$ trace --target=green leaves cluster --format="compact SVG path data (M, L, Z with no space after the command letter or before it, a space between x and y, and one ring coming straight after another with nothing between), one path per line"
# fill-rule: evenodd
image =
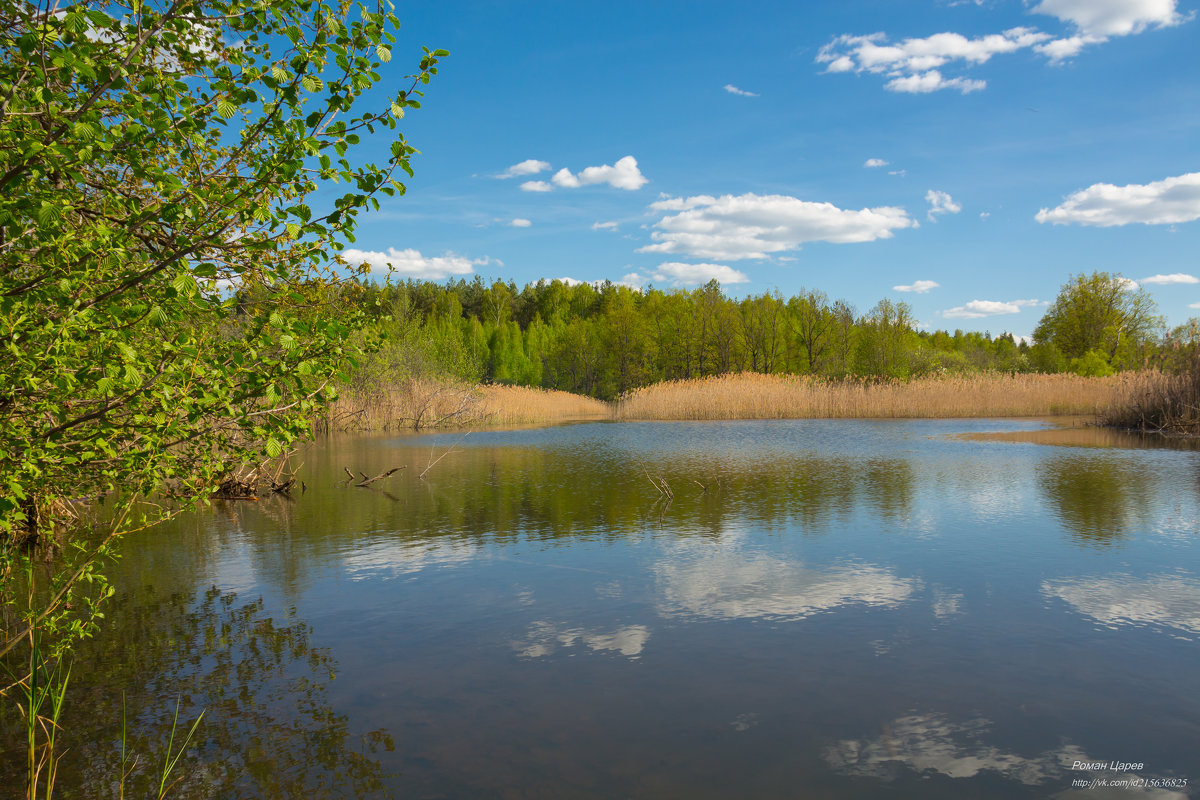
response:
M102 533L116 534L169 513L137 501L166 493L185 504L205 495L220 475L241 462L283 454L333 392L331 381L356 353L348 339L360 312L340 299L343 281L332 267L363 211L378 207L378 196L404 192L396 170L410 174L413 149L396 127L406 108L419 108L422 91L445 52L425 50L403 89L384 91L380 64L390 60L399 20L383 6L307 0L180 0L52 5L0 0L0 574L6 609L15 603L10 587L28 547L70 524L81 501L108 497ZM80 546L73 564L51 576L52 608L26 609L25 622L52 619L102 546ZM363 159L354 147L369 135L390 143L380 164ZM22 627L6 625L1 655L12 648ZM323 186L337 187L319 209L308 199Z

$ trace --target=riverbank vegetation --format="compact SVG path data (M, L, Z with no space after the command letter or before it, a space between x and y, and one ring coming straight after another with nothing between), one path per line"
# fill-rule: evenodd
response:
M1176 390L1200 339L1186 326L1164 335L1151 298L1116 276L1099 273L1074 277L1044 315L1032 342L1009 333L930 331L918 327L908 306L885 298L864 314L813 289L787 299L776 293L735 299L714 282L695 290L632 289L619 285L543 281L520 288L501 282L453 280L443 284L419 281L359 285L342 300L360 310L366 323L358 335L377 343L341 386L338 404L317 426L323 429L447 427L510 422L550 422L573 418L676 419L1098 415L1107 419ZM541 389L543 393L501 392L501 387ZM498 401L495 408L481 401L486 392Z
M823 418L952 418L956 417L1095 416L1123 406L1147 384L1163 385L1168 379L1160 373L1150 372L1095 378L1067 374L1045 375L977 374L899 381L833 381L805 376L745 374L659 384L634 391L617 403L616 418L624 420Z
M408 172L414 149L396 128L408 109L416 109L444 51L419 52L405 84L383 91L379 69L390 58L399 20L383 5L310 3L305 0L173 0L169 3L47 4L0 0L0 448L0 668L7 671L0 738L9 741L10 723L24 731L28 759L22 795L49 798L64 742L54 710L66 687L72 645L95 630L100 601L110 594L101 565L116 554L119 538L205 500L223 479L250 464L283 455L335 395L334 384L356 348L350 341L363 326L357 307L335 301L357 279L336 263L336 253L352 240L359 215L405 189L395 176ZM356 148L368 134L381 149ZM319 188L321 208L308 205Z

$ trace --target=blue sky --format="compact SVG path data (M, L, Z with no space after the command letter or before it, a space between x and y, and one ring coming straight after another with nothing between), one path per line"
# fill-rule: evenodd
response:
M852 302L862 313L884 296L908 302L927 327L1029 333L1069 276L1095 270L1116 271L1150 289L1172 326L1200 313L1200 23L1196 0L859 0L749 4L615 1L600 3L439 2L397 7L403 25L385 83L397 90L422 45L450 50L420 109L403 120L404 134L419 151L406 196L389 200L361 226L352 256L399 275L439 279L477 274L523 283L546 277L691 287L715 277L735 297L778 289L787 296L806 286Z

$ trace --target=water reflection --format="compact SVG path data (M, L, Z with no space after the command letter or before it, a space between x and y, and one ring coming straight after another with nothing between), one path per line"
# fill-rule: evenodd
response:
M135 537L116 577L128 600L109 609L108 632L87 651L70 709L71 755L64 763L63 798L103 795L113 774L122 686L137 710L134 749L147 755L163 752L173 698L182 693L186 717L210 709L177 797L362 797L386 789L398 796L786 797L811 784L813 796L1045 796L1070 787L1063 764L1090 756L1156 758L1162 771L1194 775L1200 673L1188 669L1200 631L1200 578L1178 567L1195 561L1198 460L1193 453L1045 448L945 438L950 429L1013 427L1003 422L818 423L588 426L567 430L471 436L419 480L430 446L396 438L337 440L304 455L307 494L221 505L180 525ZM344 485L343 466L372 475L406 465L375 492ZM644 473L668 480L676 496L667 505ZM1147 637L1136 626L1171 633Z
M1152 478L1142 463L1122 459L1089 455L1081 456L1072 455L1045 459L1038 468L1038 486L1077 542L1089 546L1110 546L1124 541L1131 533L1151 526L1154 516Z
M1061 598L1078 612L1091 617L1104 626L1113 629L1127 625L1162 627L1193 637L1200 634L1200 580L1179 576L1152 578L1120 574L1105 577L1052 580L1042 583L1043 596Z
M427 543L383 540L365 543L346 556L342 562L342 568L349 579L356 581L367 581L413 573L429 568L464 564L480 556L482 548L475 542L445 539L439 539Z
M719 620L750 619L795 620L850 605L859 605L881 608L895 607L906 601L919 587L919 581L899 578L891 571L874 565L849 563L837 566L815 568L763 554L741 553L733 548L723 548L719 551L702 553L686 552L657 563L654 568L660 595L659 610L662 615Z
M650 631L645 625L633 625L621 627L610 631L590 631L582 628L557 625L548 621L536 621L531 625L524 639L512 642L512 646L521 657L536 658L550 655L560 648L570 648L578 643L597 653L618 653L630 659L638 659L650 637Z
M1089 760L1078 747L1068 746L1030 758L1003 751L985 741L992 722L983 718L955 722L944 714L931 713L901 717L883 725L879 737L843 740L825 750L823 758L832 768L844 773L891 781L903 776L909 771L920 773L931 771L953 778L971 778L986 770L1025 784L1039 784L1061 777L1072 762Z
M138 761L125 786L125 797L157 797L156 767L168 749L175 698L181 698L180 724L184 732L202 709L206 711L193 746L183 761L170 797L180 800L221 797L279 799L302 797L370 797L383 790L387 778L374 754L393 748L392 738L383 728L354 734L347 716L333 709L328 692L339 665L328 650L310 644L311 627L294 617L280 620L266 612L261 599L246 601L231 593L210 589L195 597L159 596L147 587L112 601L105 624L120 633L85 642L77 661L89 667L73 671L70 701L64 713L64 741L72 754L61 763L60 782L69 798L72 786L91 787L80 797L117 796L123 703L130 713L127 750ZM0 785L18 786L15 763L0 768Z
M1092 757L1077 745L1065 741L1059 748L1028 757L1004 750L987 741L994 724L983 716L957 722L941 712L903 716L883 724L877 737L842 740L824 750L822 757L831 769L846 775L870 778L890 783L937 774L953 779L963 780L992 775L1038 789L1055 798L1140 798L1144 800L1186 800L1187 793L1160 788L1071 788L1073 779L1153 779L1159 776L1146 772L1079 771L1072 768L1076 762L1094 763L1109 760Z

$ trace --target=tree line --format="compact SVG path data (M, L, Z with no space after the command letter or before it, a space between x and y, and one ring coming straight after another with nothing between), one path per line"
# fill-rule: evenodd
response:
M909 304L884 298L865 312L812 288L787 297L776 291L737 299L726 294L715 280L695 289L634 289L609 282L593 284L542 280L518 288L513 282L453 279L443 283L419 280L357 284L340 299L361 311L368 322L358 335L370 353L350 377L359 388L372 389L411 375L440 374L461 379L543 387L611 399L650 383L747 371L819 376L828 379L907 379L983 371L1106 374L1168 363L1173 342L1192 341L1183 328L1165 336L1152 300L1144 290L1133 290L1118 276L1098 273L1073 278L1044 316L1031 342L1008 333L920 329Z

